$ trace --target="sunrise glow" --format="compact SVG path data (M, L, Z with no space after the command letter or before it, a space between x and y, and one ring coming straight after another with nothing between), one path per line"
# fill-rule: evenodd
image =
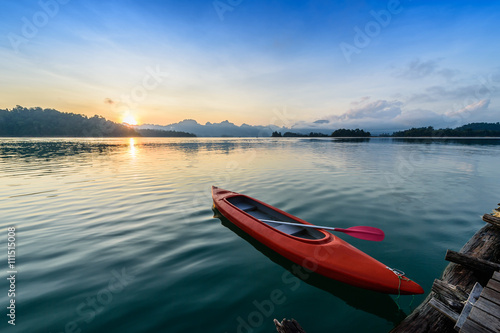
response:
M123 119L123 121L122 122L127 124L130 125L134 125L132 126L138 125L138 123L134 116L130 114L127 114Z

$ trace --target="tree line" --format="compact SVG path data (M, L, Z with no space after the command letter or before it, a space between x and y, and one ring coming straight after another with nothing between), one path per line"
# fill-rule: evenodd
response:
M500 137L500 123L472 123L455 128L435 129L431 126L418 128L412 128L407 130L394 132L391 136L396 137Z
M135 130L134 128L108 120L101 116L97 115L90 117L84 115L71 113L61 112L54 109L43 109L39 107L31 108L17 106L12 109L0 109L0 137L129 137L152 136L195 136L193 134L171 131L147 130Z
M392 134L387 133L378 135L382 137L500 137L500 122L492 123L479 122L477 123L471 123L455 128L434 129L432 126L416 128L393 132ZM342 129L344 128L335 130L329 137L356 137L360 138L367 137L371 137L371 133L360 129ZM276 131L272 133L272 137L325 137L329 135L319 133L301 134L297 133L287 132L283 135L279 132Z
M168 130L150 129L137 129L136 131L143 137L196 137L196 135L194 134L185 132Z
M339 129L334 131L331 135L320 133L311 132L308 134L302 134L290 132L285 132L282 136L281 132L274 131L271 136L274 137L370 137L371 133L363 130L357 129L353 130L349 129Z

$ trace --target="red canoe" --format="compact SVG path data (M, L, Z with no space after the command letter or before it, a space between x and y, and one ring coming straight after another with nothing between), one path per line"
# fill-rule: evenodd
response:
M352 285L363 288L391 294L422 294L424 291L421 286L408 278L398 271L390 268L349 244L341 239L322 229L313 229L260 221L264 220L270 220L299 223L311 225L309 223L253 198L213 186L212 193L214 204L218 211L231 222L255 239L291 261L324 276Z

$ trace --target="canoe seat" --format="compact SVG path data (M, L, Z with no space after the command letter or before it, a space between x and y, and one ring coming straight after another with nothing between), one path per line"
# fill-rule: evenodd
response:
M309 238L307 237L310 236L310 235L306 229L302 228L299 229L301 230L294 232L296 233L290 234L293 236L305 238Z
M272 226L276 229L287 234L293 235L296 233L300 233L303 229L303 228L295 226L283 225L279 225L277 226Z
M241 202L236 205L238 208L246 212L250 211L255 210L258 208L252 205L247 203Z

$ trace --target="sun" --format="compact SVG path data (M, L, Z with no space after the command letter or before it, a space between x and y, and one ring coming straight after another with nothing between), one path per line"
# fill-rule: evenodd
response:
M135 119L133 115L129 114L126 114L123 119L123 123L125 123L129 125L137 125L138 123L136 119Z

